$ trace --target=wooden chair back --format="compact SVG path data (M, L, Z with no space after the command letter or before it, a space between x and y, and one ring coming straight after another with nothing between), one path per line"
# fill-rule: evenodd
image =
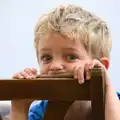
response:
M64 120L64 117L66 112L68 108L72 103L73 101L78 100L84 100L88 101L89 100L91 101L92 113L92 120L105 120L105 108L104 98L105 92L104 77L104 73L101 69L95 68L91 70L91 76L92 74L91 80L87 81L87 79L84 84L80 85L77 80L74 80L73 76L70 74L61 75L49 76L40 76L34 80L30 80L6 79L1 79L0 82L0 100L26 99L39 100L47 100L49 101L47 107L43 120Z

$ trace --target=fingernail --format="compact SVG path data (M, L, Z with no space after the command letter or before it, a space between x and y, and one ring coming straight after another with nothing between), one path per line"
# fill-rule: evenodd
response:
M77 76L74 76L74 79L77 79Z
M86 80L90 80L90 76L86 76Z
M30 78L32 79L36 77L34 76L33 74Z
M33 76L32 74L32 78L35 78L34 74Z
M25 77L28 79L31 77L29 76Z
M83 84L85 82L82 80L78 80L79 84Z
M30 76L29 78L32 79L34 77Z
M25 77L21 76L20 75L20 79L23 79Z

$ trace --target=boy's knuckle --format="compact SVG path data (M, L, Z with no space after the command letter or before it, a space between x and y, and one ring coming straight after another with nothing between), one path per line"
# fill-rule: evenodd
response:
M30 69L29 68L25 68L24 71L30 71Z
M99 63L101 62L97 59L94 59L93 62L95 63Z
M83 66L79 66L78 69L78 70L82 70L83 68Z

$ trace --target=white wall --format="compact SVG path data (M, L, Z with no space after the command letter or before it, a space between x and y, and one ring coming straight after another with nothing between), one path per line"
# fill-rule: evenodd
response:
M120 74L119 70L120 62L119 64L120 54L119 55L120 48L119 43L120 45L119 37L120 33L119 32L120 25L119 20L120 22L120 16L118 12L120 9L119 4L120 4L119 0L67 0L60 0L58 3L57 0L0 0L0 78L9 78L16 72L22 70L27 67L38 67L37 62L35 56L35 51L33 45L33 29L36 21L39 16L43 13L48 11L56 6L56 5L69 3L73 3L89 9L91 11L97 14L103 18L107 21L111 29L113 38L113 46L111 63L111 67L109 71L112 82L115 89L120 91L120 85L119 74Z

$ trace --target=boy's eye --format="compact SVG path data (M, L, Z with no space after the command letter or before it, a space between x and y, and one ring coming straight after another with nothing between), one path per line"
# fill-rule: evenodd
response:
M73 55L70 55L66 58L69 60L76 60L77 58L77 57Z
M51 60L52 60L52 56L48 55L42 57L43 62L47 62Z

